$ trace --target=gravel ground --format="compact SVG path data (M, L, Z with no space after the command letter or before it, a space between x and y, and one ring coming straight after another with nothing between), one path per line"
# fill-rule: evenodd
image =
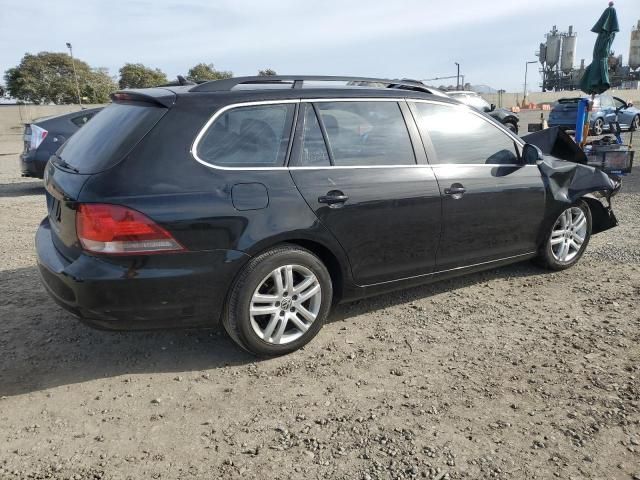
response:
M41 182L19 179L16 155L3 155L0 164L0 478L120 479L163 478L514 479L639 479L640 470L640 193L621 193L614 202L621 226L594 237L581 263L566 272L550 273L525 263L340 306L317 338L307 348L286 357L260 362L240 351L219 330L118 333L96 331L79 323L49 300L39 283L33 247L34 230L45 213Z

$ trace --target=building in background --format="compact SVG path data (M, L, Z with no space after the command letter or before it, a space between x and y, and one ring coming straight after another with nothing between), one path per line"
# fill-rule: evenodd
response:
M575 66L575 58L577 42L577 34L570 25L567 32L560 32L554 25L551 31L547 33L545 42L540 43L537 55L541 65L540 72L542 76L542 81L541 85L542 91L578 90L580 81L585 69L585 59L581 60L579 66ZM622 55L612 54L609 58L609 71L612 88L635 89L640 88L640 20L631 33L628 64L624 65Z

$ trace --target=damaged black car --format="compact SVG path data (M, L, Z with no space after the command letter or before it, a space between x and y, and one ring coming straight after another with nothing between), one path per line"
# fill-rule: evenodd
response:
M67 142L48 163L45 176L48 213L35 236L39 267L44 286L59 304L93 326L112 329L140 329L221 325L241 347L260 356L280 355L301 348L318 333L334 303L531 259L554 271L573 266L583 254L592 235L617 225L610 204L621 183L597 168L562 159L562 145L540 149L470 107L395 80L341 77L237 77L199 84L124 91L113 95L113 102Z

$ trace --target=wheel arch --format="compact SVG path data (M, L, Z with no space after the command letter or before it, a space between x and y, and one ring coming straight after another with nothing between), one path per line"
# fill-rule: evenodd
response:
M351 274L350 265L347 257L341 249L341 245L333 243L328 239L320 235L294 235L281 235L272 237L261 242L253 246L253 248L245 252L253 257L273 248L287 244L297 246L306 249L315 255L324 263L331 277L334 293L334 303L338 302L349 295L348 293L353 286L353 280Z
M342 265L336 254L328 247L319 242L312 240L300 238L292 238L271 246L270 248L285 244L290 244L298 246L308 250L319 258L326 267L331 278L334 294L334 304L342 298L344 293L345 279L346 274Z

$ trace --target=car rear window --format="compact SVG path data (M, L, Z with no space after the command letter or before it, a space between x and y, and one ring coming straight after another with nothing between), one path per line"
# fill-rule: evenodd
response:
M58 153L59 157L80 173L87 174L97 173L111 167L117 163L147 134L166 112L167 108L159 107L144 103L130 103L124 104L114 103L100 112L66 142Z
M560 104L575 104L577 105L580 100L580 98L562 98L557 101Z

